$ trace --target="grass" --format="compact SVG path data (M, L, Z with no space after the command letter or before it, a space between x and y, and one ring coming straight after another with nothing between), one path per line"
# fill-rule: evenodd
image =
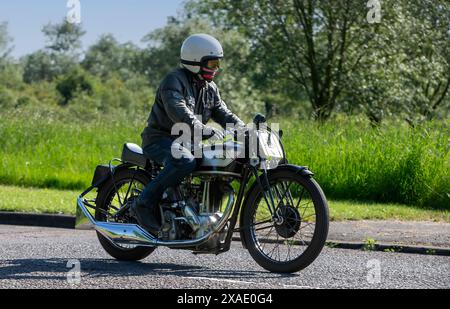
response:
M41 189L31 188L24 188L9 186L0 186L0 211L5 211L35 213L66 214L74 215L76 210L76 199L81 192L68 190ZM442 211L412 207L403 205L367 203L343 201L330 201L330 216L333 221L358 220L390 220L423 221L450 222L450 211L446 210Z
M316 174L315 178L320 183L328 197L335 200L370 200L379 203L393 203L445 210L450 209L450 120L428 123L413 129L400 122L390 121L378 128L372 128L368 122L353 117L328 122L322 125L307 121L280 121L286 133L284 140L291 163L309 166ZM103 118L96 115L83 121L75 119L62 121L55 116L36 113L17 116L0 116L0 184L6 185L69 190L82 190L88 186L91 180L95 167L121 155L122 147L125 142L141 143L140 134L145 125L145 117L139 119L121 116Z
M315 177L329 197L340 200L370 200L378 202L397 203L412 205L417 205L439 209L450 209L450 120L428 123L413 129L400 122L390 121L378 128L373 128L367 122L356 119L346 120L334 120L322 125L309 122L303 123L286 123L285 144L289 159L294 164L308 166L316 173Z
M20 212L29 213L63 214L75 215L76 211L76 199L80 194L82 192L64 190L46 189L27 188L8 186L0 186L0 211Z
M410 221L423 221L450 222L450 209L442 210L430 208L416 207L408 205L397 204L354 201L337 201L333 200L329 202L330 206L330 216L332 221L357 220L387 220Z

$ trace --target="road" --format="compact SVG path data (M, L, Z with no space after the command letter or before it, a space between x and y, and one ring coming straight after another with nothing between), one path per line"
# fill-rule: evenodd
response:
M94 232L56 229L7 226L0 226L0 288L148 288L152 289L168 288L264 289L355 288L450 288L450 258L446 257L333 249L327 248L312 266L300 273L293 275L270 274L257 265L239 243L233 243L231 252L218 256L195 256L188 252L160 248L144 261L137 263L122 263L111 259L102 249L98 243ZM68 272L72 269L67 267L68 260L78 259L81 269L81 279L68 282Z

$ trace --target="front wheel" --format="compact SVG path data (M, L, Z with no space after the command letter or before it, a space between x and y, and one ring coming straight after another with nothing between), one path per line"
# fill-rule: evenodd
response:
M319 256L326 242L329 226L329 214L327 200L322 190L315 180L310 177L299 175L295 169L280 169L272 172L268 175L275 208L275 214L271 213L264 197L263 191L260 186L255 186L250 194L243 213L243 237L250 254L259 265L269 271L279 273L293 273L305 269ZM272 200L268 198L269 204Z

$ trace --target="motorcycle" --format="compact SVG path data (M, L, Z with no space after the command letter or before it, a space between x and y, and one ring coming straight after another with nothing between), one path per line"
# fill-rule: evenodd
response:
M326 242L329 226L329 215L327 201L322 189L313 178L314 174L308 168L289 164L282 143L282 132L275 132L265 125L265 116L257 115L254 120L257 146L256 152L245 151L245 145L236 138L222 144L242 155L230 156L217 155L217 147L205 149L195 172L183 180L179 187L166 189L160 204L158 216L162 227L158 234L153 234L140 227L133 215L131 205L149 183L158 175L162 167L144 157L142 149L134 144L125 144L121 159L114 159L107 165L101 165L96 168L91 187L82 193L77 200L76 228L81 230L94 229L102 246L108 254L120 261L137 261L146 258L158 247L187 250L196 254L211 254L218 255L229 251L237 233L243 246L260 266L273 273L294 273L305 269L319 256ZM93 190L97 190L95 198L86 198ZM113 166L113 162L121 163Z

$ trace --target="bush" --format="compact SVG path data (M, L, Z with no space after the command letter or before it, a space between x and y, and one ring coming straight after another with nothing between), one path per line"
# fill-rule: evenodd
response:
M57 91L59 92L62 97L60 104L64 106L68 104L75 96L78 93L86 93L92 96L94 88L92 79L88 75L88 74L78 67L77 67L58 79L56 86Z
M0 88L0 108L2 109L6 109L10 108L14 106L16 102L16 99L13 93L10 91L6 89L2 88Z

